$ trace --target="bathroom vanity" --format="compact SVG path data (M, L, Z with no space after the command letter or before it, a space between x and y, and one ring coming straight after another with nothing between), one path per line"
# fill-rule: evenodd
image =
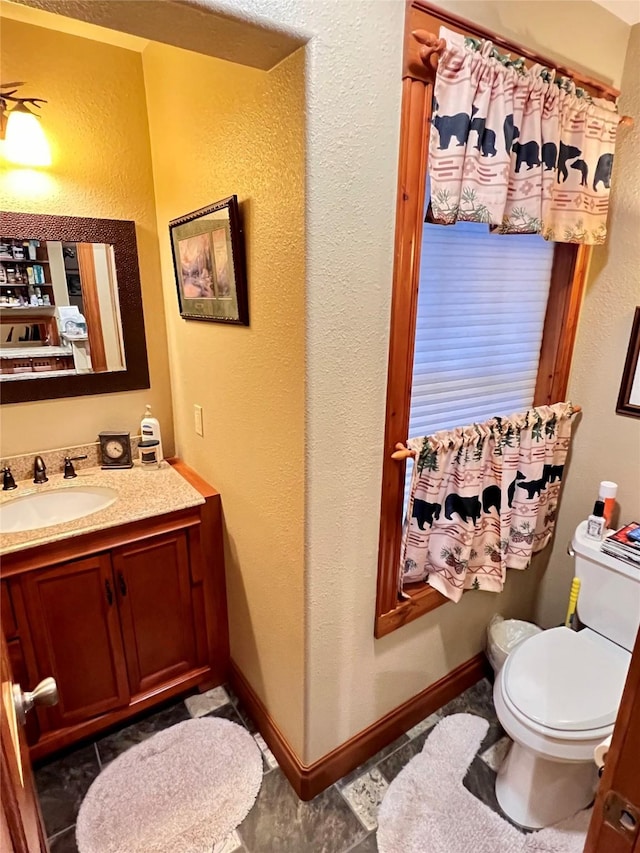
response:
M36 759L117 723L190 688L208 689L225 681L229 656L220 495L194 472L178 461L155 472L145 471L138 466L126 471L83 470L66 488L98 486L111 487L119 496L110 506L79 519L31 531L8 533L2 535L1 618L16 681L31 691L40 680L52 675L58 684L59 700L55 706L37 709L26 718L32 759ZM38 489L59 489L66 486L58 477ZM3 495L3 503L21 495L19 490Z

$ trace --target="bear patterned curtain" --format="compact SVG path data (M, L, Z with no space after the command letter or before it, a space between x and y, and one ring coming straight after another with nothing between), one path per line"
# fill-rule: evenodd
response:
M553 531L563 469L571 438L571 420L576 411L569 402L534 408L507 418L494 418L484 423L437 433L429 437L409 440L407 446L416 455L403 538L399 585L423 580L453 601L459 601L464 590L471 588L497 592L502 591L507 568L527 569L533 554L547 545Z
M601 245L605 240L611 175L619 116L614 102L592 98L567 78L555 79L555 71L537 65L527 70L522 59L514 61L497 53L490 42L480 43L442 27L439 35L447 40L436 75L429 155L430 203L426 220L441 224L452 224L459 220L487 222L498 233L537 233L552 241Z

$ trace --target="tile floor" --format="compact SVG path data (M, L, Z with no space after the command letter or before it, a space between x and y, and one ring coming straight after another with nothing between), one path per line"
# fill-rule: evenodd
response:
M470 791L493 809L499 811L494 792L496 771L510 744L497 720L493 705L491 683L484 679L411 729L364 764L309 802L304 804L296 796L253 722L232 692L220 688L175 702L135 722L38 767L36 778L42 810L52 853L76 853L74 822L82 799L100 769L128 748L160 730L189 718L207 715L223 717L246 727L253 735L263 754L264 775L261 791L249 815L232 835L213 849L212 853L376 853L377 809L389 784L410 759L420 752L431 729L445 715L465 711L481 715L491 723L488 734L470 768L464 783Z

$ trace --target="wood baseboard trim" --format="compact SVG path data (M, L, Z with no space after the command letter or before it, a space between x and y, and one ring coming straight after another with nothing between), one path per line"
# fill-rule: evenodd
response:
M353 737L310 765L303 764L235 662L231 660L230 671L230 682L233 689L254 720L260 732L277 759L284 773L301 800L308 801L364 762L419 722L480 680L487 672L487 663L483 653L472 658Z

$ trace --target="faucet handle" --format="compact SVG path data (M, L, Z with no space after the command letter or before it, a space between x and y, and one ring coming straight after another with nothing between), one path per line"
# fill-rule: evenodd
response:
M13 490L17 488L15 480L12 474L9 466L3 467L3 484L2 491Z
M65 456L64 463L64 470L63 479L71 479L77 477L73 464L74 461L78 461L83 460L87 458L86 454L73 457Z

